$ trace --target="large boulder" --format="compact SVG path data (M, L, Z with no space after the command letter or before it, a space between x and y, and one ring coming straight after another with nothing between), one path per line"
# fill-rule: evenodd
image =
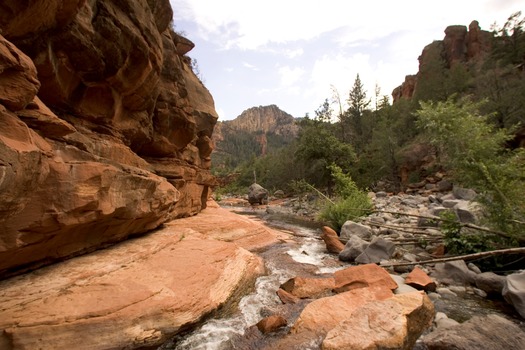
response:
M509 275L506 278L502 292L504 298L509 304L513 305L517 312L525 319L525 271Z
M525 332L516 324L502 317L495 314L485 316L476 316L461 324L450 327L443 327L422 337L421 340L427 350L436 350L449 349L466 350L490 349L498 350L521 350L525 341Z
M346 243L343 250L339 254L339 260L347 262L352 262L359 256L363 253L370 243L364 240L356 235L352 235Z
M436 264L432 276L437 280L445 284L452 285L462 285L466 286L474 283L476 274L475 272L471 271L463 260L458 260L456 261L452 261L441 263Z
M402 349L411 350L419 337L432 323L434 316L434 306L424 292L413 292L405 294L396 295L389 299L370 302L355 311L347 319L343 320L335 327L328 332L322 344L322 350L355 349Z
M40 87L40 82L38 81L36 68L31 59L23 53L1 35L0 36L0 104L2 104L8 109L12 111L17 111L25 108L33 99L37 93Z
M321 298L313 301L305 307L291 329L291 333L307 333L311 332L324 337L328 332L336 327L340 322L349 318L356 310L370 301L379 300L383 300L391 298L394 295L390 289L379 286L361 288L352 290L332 296Z
M475 283L476 287L482 290L487 293L487 295L496 297L501 296L503 291L506 280L506 277L498 275L492 272L485 272L475 275Z
M343 242L347 242L351 237L355 235L362 239L367 240L371 238L372 234L372 230L369 226L358 223L351 221L346 221L341 228L340 237Z
M250 185L248 193L248 200L250 204L266 204L268 201L268 191L260 185L256 183Z
M395 249L395 244L390 241L380 237L375 237L362 253L355 260L355 262L363 264L379 263L383 260L387 260L391 258L394 253Z

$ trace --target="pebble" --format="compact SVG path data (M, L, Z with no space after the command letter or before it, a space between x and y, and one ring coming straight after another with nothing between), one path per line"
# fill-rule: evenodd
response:
M437 293L442 297L457 297L457 294L450 289L449 288L441 287L442 288L437 288Z
M474 294L475 294L483 298L486 298L487 297L487 293L484 291L478 288L473 288L473 290Z
M449 286L448 289L454 293L458 294L462 294L466 293L467 290L466 287L462 286Z

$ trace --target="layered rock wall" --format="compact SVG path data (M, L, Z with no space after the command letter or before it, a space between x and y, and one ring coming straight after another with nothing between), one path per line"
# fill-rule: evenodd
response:
M194 46L190 41L174 33L170 26L172 10L168 1L37 0L29 2L6 0L0 4L0 187L0 277L73 255L80 254L153 229L169 219L194 215L206 206L209 188L215 181L209 172L212 147L211 137L217 117L211 95L191 70L187 53Z
M425 47L419 59L419 72L415 75L409 75L405 77L405 81L398 87L393 90L392 95L394 103L403 98L408 99L412 98L417 89L417 83L418 79L427 79L422 74L425 66L429 65L429 61L433 59L431 52L439 50L439 54L443 60L446 67L449 68L457 64L465 64L463 63L476 64L482 62L485 56L490 52L491 46L492 33L481 29L478 21L472 21L468 28L462 25L456 25L448 26L445 30L445 38L441 41L435 41Z

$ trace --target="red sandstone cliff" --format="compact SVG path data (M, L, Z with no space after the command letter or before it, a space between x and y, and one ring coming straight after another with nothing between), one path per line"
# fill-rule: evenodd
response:
M419 60L419 72L415 75L409 75L405 77L405 81L398 87L393 90L392 95L394 103L402 98L411 99L417 89L417 83L418 79L425 79L421 74L425 65L429 64L430 52L434 50L441 50L440 54L448 68L459 63L480 63L483 59L490 51L492 33L481 29L478 21L472 21L467 31L467 26L457 25L448 26L445 30L445 38L441 41L435 41L424 48Z
M172 11L168 0L147 1L89 0L37 0L33 1L3 0L0 7L0 277L24 267L29 267L85 252L153 229L172 218L194 215L205 207L209 187L215 183L209 171L212 147L211 138L217 116L211 95L189 68L187 53L194 46L190 41L175 34L170 27Z

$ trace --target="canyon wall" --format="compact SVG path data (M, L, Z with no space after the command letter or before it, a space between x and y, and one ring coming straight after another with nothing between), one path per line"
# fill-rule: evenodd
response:
M191 70L190 58L185 54L193 48L193 43L171 30L172 10L168 0L127 1L111 0L37 0L29 2L4 0L0 6L0 278L71 256L81 254L156 228L170 219L195 215L206 206L209 187L216 183L210 172L211 138L217 117L212 96Z
M425 71L434 69L433 64L436 56L439 56L441 63L445 68L449 69L457 64L461 64L480 65L486 56L490 51L493 34L480 28L478 21L472 21L468 27L461 25L456 25L448 26L445 30L445 36L443 40L437 40L425 47L419 57L419 70L417 74L413 75L407 75L404 82L399 86L393 90L392 95L394 103L403 98L408 99L412 98L417 91L419 78L422 81L430 78L425 75Z

